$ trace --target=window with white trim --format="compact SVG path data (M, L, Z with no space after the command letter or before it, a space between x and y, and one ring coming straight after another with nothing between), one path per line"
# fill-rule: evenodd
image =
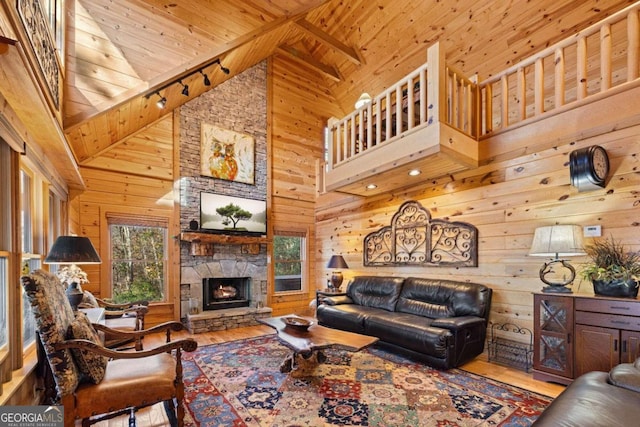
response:
M273 251L274 255L274 289L276 293L297 292L302 292L308 290L307 277L307 236L306 232L286 230L276 230L274 234Z

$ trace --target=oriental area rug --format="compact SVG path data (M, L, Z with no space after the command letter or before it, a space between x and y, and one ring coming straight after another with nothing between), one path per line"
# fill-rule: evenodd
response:
M550 402L551 398L457 369L439 371L422 364L375 347L354 353L335 349L325 350L326 359L311 371L294 376L280 372L281 362L292 353L273 335L201 347L191 353L183 353L185 394L185 426L250 426L273 427L298 426L431 426L445 427L466 426L530 426Z

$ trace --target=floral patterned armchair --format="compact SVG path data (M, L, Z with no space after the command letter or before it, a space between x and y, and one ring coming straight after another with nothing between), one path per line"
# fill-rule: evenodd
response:
M181 351L195 351L197 343L191 338L167 342L153 349L131 352L114 351L102 346L98 334L83 312L73 312L58 278L42 269L22 277L22 284L31 305L42 346L55 381L56 403L64 405L65 427L74 427L76 419L81 419L83 427L125 412L131 414L130 425L135 425L135 409L163 402L172 426L183 426L184 410L183 406L184 390L182 374ZM179 322L167 322L151 329L129 333L137 336L162 331L176 330L184 328ZM108 330L104 325L99 325L101 330ZM109 330L113 333L126 334L127 333Z

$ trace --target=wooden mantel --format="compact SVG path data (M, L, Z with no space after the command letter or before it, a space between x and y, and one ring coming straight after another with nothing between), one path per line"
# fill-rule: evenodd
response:
M268 236L252 236L230 235L195 232L182 232L179 240L191 243L191 255L199 256L214 255L214 244L223 245L242 245L242 253L257 254L260 252L260 245L272 243Z

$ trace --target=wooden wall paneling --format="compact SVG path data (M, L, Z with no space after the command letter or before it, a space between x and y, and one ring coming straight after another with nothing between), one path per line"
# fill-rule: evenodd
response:
M311 74L297 63L277 54L269 61L270 113L270 143L271 199L271 211L270 224L275 229L285 229L292 228L309 230L308 237L309 288L307 293L303 294L273 296L270 303L275 315L296 312L305 313L308 309L309 301L315 297L315 289L323 284L317 280L315 224L315 170L316 160L323 157L323 129L329 117L327 111L336 111L335 103L326 89L322 78Z
M358 274L394 275L462 279L488 284L495 290L490 320L500 323L511 322L523 327L532 328L532 294L544 286L537 274L544 260L528 256L534 229L538 226L559 223L575 223L581 225L602 225L603 236L611 236L622 241L631 251L640 248L640 230L637 225L638 152L640 148L640 124L576 140L562 135L573 129L552 128L559 140L553 146L522 150L519 155L487 164L473 171L468 171L378 198L337 202L338 194L329 199L318 198L317 207L317 238L318 266L326 262L332 253L345 253L350 269L344 272L346 280ZM469 222L479 229L479 268L446 268L386 267L366 268L362 266L362 239L367 232L389 222L391 213L405 200L417 200L430 210L433 218L445 217ZM579 193L569 182L568 156L573 149L599 144L608 150L612 166L612 174L604 190ZM574 291L592 293L592 285L578 276L573 286ZM549 124L543 121L526 130L532 136ZM569 260L578 269L586 259L581 256ZM319 267L317 281L322 280L327 272ZM589 114L589 110L583 110L581 114ZM483 180L483 174L491 177Z
M137 164L131 157L120 163L122 167L109 170L97 169L86 167L82 168L83 177L86 181L86 191L78 196L81 209L80 217L83 234L88 235L101 253L106 254L109 244L103 239L107 234L105 213L110 212L119 212L128 214L158 216L167 218L169 223L169 270L167 303L154 304L150 310L149 325L168 320L177 320L179 316L179 304L175 301L179 296L179 243L171 237L179 234L179 222L176 211L180 207L174 206L173 189L174 157L176 153L173 142L176 134L173 115L157 122L157 128L152 126L136 135L131 143L133 147L145 147L148 141L156 141L163 151L162 155L168 171L164 172L165 179L141 176L139 169L152 162L139 158ZM108 264L99 265L99 271L90 275L90 289L102 297L110 297Z

